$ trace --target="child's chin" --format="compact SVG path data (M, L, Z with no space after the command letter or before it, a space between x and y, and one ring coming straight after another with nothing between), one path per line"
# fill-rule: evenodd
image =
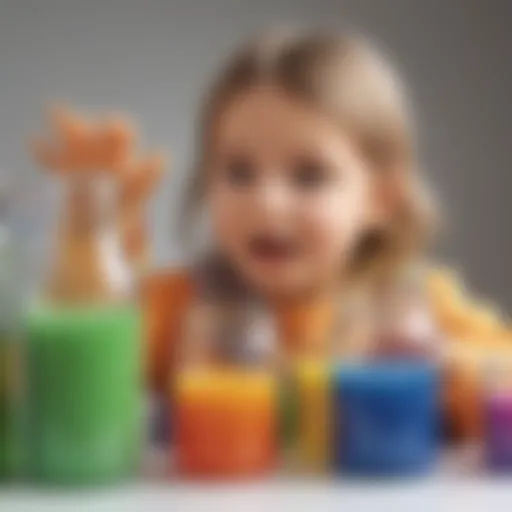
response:
M278 276L266 275L255 276L253 281L255 285L263 294L276 297L287 297L299 294L304 288L303 280L292 274L283 273Z

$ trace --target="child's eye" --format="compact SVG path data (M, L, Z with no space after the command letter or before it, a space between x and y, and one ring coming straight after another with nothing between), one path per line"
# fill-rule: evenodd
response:
M304 160L296 162L293 169L293 180L295 184L302 188L317 188L325 184L329 179L329 173L327 167L324 163L310 159L304 159Z
M225 171L227 179L231 184L238 186L248 186L254 182L256 175L256 170L254 165L248 158L237 157L239 158L234 158L226 163L225 167Z

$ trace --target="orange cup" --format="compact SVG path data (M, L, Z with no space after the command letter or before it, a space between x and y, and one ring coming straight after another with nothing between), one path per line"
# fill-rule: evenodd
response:
M187 476L212 477L234 477L261 474L272 469L276 462L277 432L277 387L272 376L260 371L247 372L230 370L196 370L183 371L177 378L175 389L175 443L177 467L180 473Z

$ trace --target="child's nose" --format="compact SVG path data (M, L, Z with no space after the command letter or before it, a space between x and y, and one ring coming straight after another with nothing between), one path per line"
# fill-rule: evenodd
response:
M285 186L277 180L274 180L261 184L256 193L255 201L257 210L260 215L268 215L274 218L287 213L289 211L290 203L290 195Z

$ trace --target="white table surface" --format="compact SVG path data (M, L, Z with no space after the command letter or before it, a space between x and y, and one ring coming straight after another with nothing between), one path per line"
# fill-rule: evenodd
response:
M433 474L422 478L375 481L351 480L342 477L332 478L299 478L283 475L252 482L196 483L181 481L164 476L161 463L149 463L144 477L139 481L119 487L91 490L52 490L31 488L27 486L13 486L0 490L0 512L81 512L85 511L104 512L129 512L133 511L152 512L199 511L226 512L280 512L361 511L372 510L396 512L437 512L510 511L512 507L512 475L496 477L479 470L467 454L447 455Z

